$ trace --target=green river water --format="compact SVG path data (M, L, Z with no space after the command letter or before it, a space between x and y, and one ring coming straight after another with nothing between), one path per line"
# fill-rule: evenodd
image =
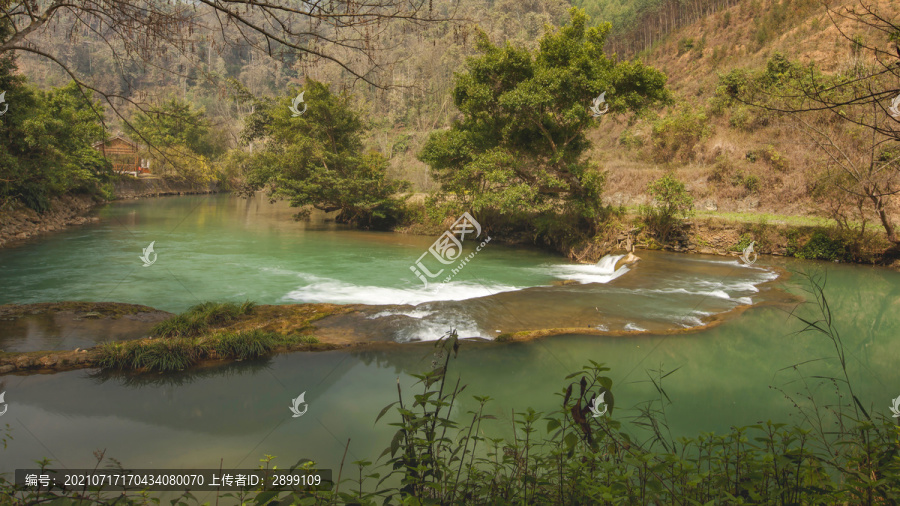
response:
M607 265L576 265L549 253L488 243L450 283L424 286L409 268L436 238L347 230L328 221L295 222L287 205L219 195L116 202L97 211L101 221L0 250L0 304L77 300L140 303L175 313L201 301L254 301L261 304L308 302L373 304L359 320L360 331L378 339L400 341L408 344L349 351L291 354L164 375L116 376L85 370L46 375L0 376L0 389L8 407L0 422L10 426L14 438L0 454L0 472L8 472L45 456L70 469L94 466L92 452L98 449L134 468L248 468L268 453L283 467L305 457L335 469L350 438L348 460L375 459L390 442L392 416L373 423L381 408L396 399L397 378L410 394L413 382L408 375L430 368L432 341L453 325L462 337L492 338L500 332L557 327L590 327L601 335L567 335L514 344L467 341L451 368L469 388L456 410L459 417L477 406L470 394L493 397L488 410L499 419L486 435L508 435L512 410L552 410L568 375L592 359L610 366L616 405L612 416L623 419L635 415L634 407L657 396L646 371L679 369L663 382L672 404L666 408L673 435L694 435L771 419L791 422L798 414L779 389L792 393L801 387L792 364L835 355L831 342L811 334L795 334L803 325L789 314L788 294L803 295L800 272L814 270L827 276L827 294L845 345L851 378L864 405L875 413L887 413L892 398L900 394L900 274L881 268L762 258L751 268L732 258L645 252L634 268L614 270ZM19 325L0 321L0 349L15 351L85 347L108 338L85 327L63 332L52 325ZM803 365L800 374L837 373L835 359ZM292 418L288 405L303 391L309 407L304 417ZM139 257L151 241L158 257L146 268ZM698 327L717 317L726 321L710 328ZM693 328L691 332L664 335L667 330ZM826 396L831 390L811 384Z

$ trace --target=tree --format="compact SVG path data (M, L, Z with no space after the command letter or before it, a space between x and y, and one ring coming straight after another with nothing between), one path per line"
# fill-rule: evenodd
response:
M309 68L319 62L330 62L338 67L343 76L382 88L386 61L380 56L391 48L390 36L381 37L396 24L404 24L410 32L422 26L450 20L449 16L433 14L430 1L374 0L362 2L355 0L275 0L260 2L237 0L162 1L158 0L8 0L0 2L0 55L29 54L56 65L78 84L85 96L96 94L110 111L127 126L132 109L146 110L146 96L134 91L144 75L171 78L186 96L187 81L205 80L214 83L219 76L214 71L204 71L201 62L212 63L214 54L237 53L267 58L280 64ZM68 52L82 40L87 40L106 57L101 70L94 70L92 51L82 60L69 60ZM60 34L68 40L68 45L43 44L49 39ZM160 152L155 154L174 162L177 156ZM152 152L157 148L147 139L139 138ZM100 109L95 109L97 116L104 122Z
M134 114L131 124L131 131L135 132L155 145L161 147L175 147L182 146L197 154L209 156L216 154L220 147L213 144L209 138L209 123L202 108L198 109L188 102L173 97L157 105L152 107L147 111L138 111Z
M882 226L889 241L900 247L900 237L893 219L897 209L894 201L900 192L900 155L892 145L900 139L900 41L900 25L880 13L871 5L861 3L852 7L827 8L827 13L836 29L849 44L855 59L847 69L827 75L814 65L802 67L779 55L772 58L763 74L732 88L729 93L736 99L756 107L784 115L806 134L819 149L825 160L825 168L818 183L832 186L850 198L859 213L858 219L865 225L867 214L874 214ZM845 26L868 27L868 38L852 36L845 31ZM830 206L842 214L847 206ZM835 215L840 223L843 216Z
M47 91L37 90L22 77L14 74L15 63L11 57L0 57L0 84L5 92L4 101L5 112L0 120L0 205L18 201L42 213L50 208L50 198L71 191L90 191L110 173L111 167L101 154L91 147L93 143L104 139L105 131L93 111L100 109L100 104L88 102L75 84Z
M659 241L664 243L670 241L681 228L682 220L690 217L693 213L693 199L688 192L684 183L677 178L674 173L670 172L651 182L647 188L648 192L654 199L654 204L640 207L643 220Z
M261 101L247 120L244 142L260 141L262 147L252 153L233 153L232 163L243 165L246 176L246 192L265 188L272 199L285 198L295 207L310 206L326 212L339 211L337 221L364 227L385 228L400 218L401 202L392 196L406 189L408 182L386 180L387 160L377 152L363 153L361 137L365 129L358 112L351 108L349 94L334 95L324 84L309 80L303 90L306 111L298 117L290 109L292 97L276 101Z
M126 129L133 137L145 140L153 149L155 165L154 172L168 178L198 183L204 183L215 179L215 171L209 160L224 151L222 144L217 142L211 137L210 124L203 108L195 108L191 103L172 97L156 105L152 106L145 111L140 110L136 111Z
M456 74L453 99L462 116L449 130L432 133L418 157L429 165L442 190L474 212L489 210L503 214L530 213L565 216L568 222L576 221L593 227L600 212L604 174L584 157L590 145L585 133L598 123L588 109L591 99L605 93L609 115L640 111L668 100L664 74L637 61L618 62L604 54L603 48L610 28L608 22L595 28L587 28L587 18L583 11L572 8L567 26L546 32L535 52L508 44L494 46L482 32L478 37L477 48L481 54L468 60L466 72Z
M835 205L832 199L821 199L840 225L849 226L845 213L855 209L862 230L869 217L873 216L881 225L889 242L900 244L893 216L897 210L893 200L900 192L900 154L893 145L900 137L900 113L894 118L879 98L884 94L878 89L892 89L894 70L881 68L885 61L873 67L862 62L845 71L829 74L821 72L814 64L803 67L776 53L770 60L765 70L754 74L744 74L742 79L731 79L726 92L738 100L782 116L810 139L820 152L823 159L815 183L818 195L829 195L829 188L838 190L853 206Z

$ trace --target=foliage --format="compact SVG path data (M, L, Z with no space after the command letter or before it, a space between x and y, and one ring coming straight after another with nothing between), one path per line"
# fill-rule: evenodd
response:
M366 131L358 112L351 108L349 94L335 95L323 84L308 79L304 92L304 105L307 109L303 115L294 118L289 108L290 98L278 102L260 101L247 121L243 138L247 142L260 141L263 147L248 154L236 156L237 163L243 164L248 192L265 188L272 199L285 198L295 207L310 206L327 212L338 211L337 221L364 227L387 228L402 219L403 205L394 195L409 188L405 181L391 181L386 178L387 160L378 152L363 152L361 135Z
M203 108L197 108L191 103L175 97L172 97L146 110L139 110L134 114L129 127L129 133L156 147L165 148L182 147L197 155L214 156L220 151L220 147L215 145L210 137L210 124Z
M757 192L760 188L760 178L754 174L747 174L742 171L738 171L732 175L731 182L732 186L743 186L748 192L753 193Z
M701 112L692 112L685 107L678 111L668 115L653 123L652 130L652 136L654 160L660 163L669 163L673 161L689 162L695 158L694 148L702 139L710 135L711 131L706 115Z
M108 342L101 345L98 350L97 364L101 369L122 370L138 370L150 372L167 372L184 370L203 360L213 360L230 359L244 360L256 358L269 354L278 346L295 344L316 344L318 340L305 336L284 336L277 333L255 329L250 331L226 332L198 337L178 337L118 342Z
M741 252L751 244L754 240L753 235L745 233L740 236L739 242L729 248L730 251Z
M559 408L546 414L529 409L512 411L512 437L494 437L489 397L474 396L477 406L463 415L455 408L466 387L450 374L451 359L458 353L461 342L452 330L435 343L430 369L418 375L417 392L408 395L398 386L398 400L388 405L375 417L377 423L385 417L396 430L379 459L355 461L359 477L342 479L338 472L336 490L292 492L280 489L242 491L241 504L265 505L279 499L283 504L647 504L892 504L900 500L900 428L887 416L866 412L847 371L848 356L824 293L825 279L814 273L801 273L813 309L793 311L807 333L831 343L839 372L833 376L805 372L808 361L787 369L798 377L788 383L804 385L799 392L787 392L774 385L798 411L800 421L792 425L769 421L733 428L725 434L703 433L693 437L672 437L666 413L672 403L665 390L666 378L677 371L649 370L647 376L658 395L631 408L617 406L615 382L610 369L594 361L566 376L557 394ZM55 498L83 499L85 503L106 504L112 492L58 491L23 492L0 475L0 489L15 505L50 501ZM177 360L159 356L158 350L145 350L140 363L159 363L173 368ZM146 492L115 496L116 504L146 504ZM303 459L292 467L314 467L314 463ZM179 504L195 504L197 499L184 496ZM261 460L268 469L273 456ZM37 463L43 468L51 467L48 460ZM1 441L10 439L9 426ZM597 417L592 407L604 413Z
M637 134L631 129L626 129L621 133L618 141L620 145L630 150L634 150L643 147L644 143L643 138Z
M158 337L188 337L200 335L212 326L223 325L243 315L251 314L255 306L253 302L247 301L241 304L231 303L206 302L193 306L186 311L154 325L151 330L151 335Z
M37 90L18 74L12 57L0 55L0 91L4 91L4 107L9 107L0 122L0 204L17 201L39 212L48 211L52 197L69 192L94 192L100 184L107 180L111 167L101 154L92 148L93 143L106 137L100 120L102 112L101 104L90 101L74 83L45 91Z
M674 173L670 172L648 184L648 191L654 198L655 204L642 206L640 211L642 220L649 230L657 240L663 243L670 241L681 229L681 222L693 214L693 199L688 192L684 183L677 178Z
M801 259L812 260L846 261L850 260L854 257L850 246L844 238L836 234L830 234L823 230L816 230L803 246L794 253L794 256Z
M478 33L477 46L480 55L468 59L465 72L456 74L452 97L462 116L450 129L431 134L418 157L429 165L443 192L449 194L471 212L515 216L532 223L539 236L565 224L581 221L589 233L602 212L600 198L605 177L599 167L584 158L590 144L584 133L596 123L589 110L590 101L604 92L609 109L607 117L628 112L639 112L668 99L663 74L636 61L618 62L603 52L610 27L608 23L588 29L586 15L578 9L571 9L569 24L543 34L536 52L508 43L502 46L492 44L485 33Z
M883 99L896 96L895 55L889 52L878 53L878 66L856 61L843 71L825 74L815 64L801 65L776 52L767 62L765 69L752 72L736 70L720 78L719 97L721 104L739 101L754 107L750 118L741 118L742 108L738 107L732 114L732 121L743 127L766 123L773 118L784 117L813 142L819 156L810 193L818 204L849 232L849 222L860 222L859 236L865 235L865 225L873 216L879 221L888 240L896 244L900 242L892 214L888 210L897 191L896 180L900 170L900 157L881 154L897 138L896 123L887 113ZM754 161L761 158L777 171L786 171L789 167L786 158L771 145L764 150L748 153L748 159ZM893 25L873 13L846 12L846 16L861 22L886 23L886 33L896 29ZM839 253L837 247L825 246L820 236L809 254L815 257L847 256ZM766 17L783 15L792 2L784 0L773 4L774 8ZM847 37L856 46L874 50L871 44L861 39ZM809 4L805 1L794 2L793 8Z
M210 160L223 153L223 145L214 136L204 109L195 107L192 103L173 97L146 110L137 110L126 127L129 134L137 141L141 141L150 146L150 153L154 159L153 172L167 178L197 183L206 183L214 180L218 177Z

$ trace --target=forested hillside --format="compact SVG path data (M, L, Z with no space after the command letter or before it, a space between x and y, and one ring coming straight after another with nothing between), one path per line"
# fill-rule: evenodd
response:
M639 0L631 2L573 0L589 16L586 24L608 30L603 39L605 55L622 62L634 58L664 72L669 97L655 106L625 110L613 89L606 98L615 110L585 132L591 145L586 154L603 175L602 201L634 214L654 198L648 186L667 172L685 185L698 212L749 212L824 218L862 237L898 212L892 189L848 199L842 177L813 131L771 109L800 107L799 103L763 104L765 98L820 84L801 74L809 72L813 80L861 76L885 64L897 40L898 5L885 0L863 5L851 1L777 0ZM140 58L121 60L118 49L86 28L70 29L61 22L34 35L39 46L58 56L54 61L37 52L22 53L16 61L20 72L40 88L63 87L75 75L88 76L81 85L105 92L104 125L108 133L123 131L146 142L164 176L203 181L218 179L237 188L274 188L275 180L250 174L244 155L264 146L269 137L258 129L271 118L258 112L289 105L290 99L314 82L324 83L359 115L357 156L374 149L385 159L388 178L410 181L413 193L449 189L434 179L434 158L423 152L430 134L462 121L458 83L472 57L478 56L481 33L489 43L537 52L540 37L567 22L571 5L563 0L537 1L434 0L427 8L433 22L410 24L390 19L365 28L353 44L333 46L329 57L317 57L314 49L299 56L276 46L264 51L239 35L237 24L218 25L208 18L174 51L150 52ZM897 174L893 159L880 143L873 155L891 166L880 173ZM174 128L187 122L196 126L192 141L175 134ZM858 137L849 124L836 126L833 135ZM880 99L883 103L897 84L887 81ZM878 183L893 189L893 179Z

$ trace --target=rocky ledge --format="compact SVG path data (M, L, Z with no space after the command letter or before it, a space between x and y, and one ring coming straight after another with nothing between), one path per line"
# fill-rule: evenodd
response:
M73 225L79 225L97 220L98 218L83 216L96 205L95 199L87 195L73 195L55 198L51 200L51 209L44 213L40 213L23 206L18 206L6 212L0 213L0 246L12 241L22 240L45 233L61 229Z

